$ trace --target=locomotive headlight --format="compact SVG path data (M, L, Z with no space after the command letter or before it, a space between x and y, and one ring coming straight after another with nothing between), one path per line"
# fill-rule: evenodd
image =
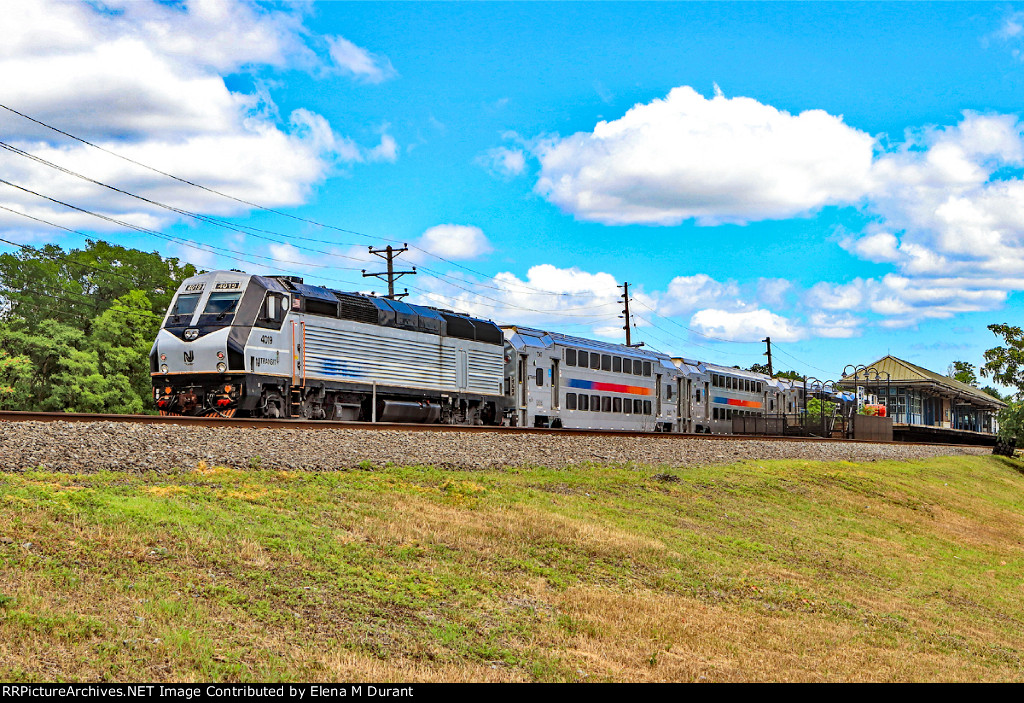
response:
M162 373L167 373L169 369L167 364L162 364L160 368Z
M225 363L221 362L219 362L216 367L218 371L219 372L224 373L227 369L227 367Z

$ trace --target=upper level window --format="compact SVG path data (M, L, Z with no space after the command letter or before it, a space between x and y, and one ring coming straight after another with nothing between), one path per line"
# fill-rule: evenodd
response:
M575 349L565 349L565 360L567 366L576 366L577 362L577 353Z
M622 372L626 374L632 374L632 360L624 357L621 361L622 365Z
M612 365L611 356L606 354L601 354L601 371L612 371Z
M643 364L643 375L649 378L652 374L652 366L651 362L644 361Z
M612 357L612 371L615 373L620 373L622 370L622 361L621 357Z
M578 351L578 366L585 368L589 366L589 357L588 352L584 351Z
M601 362L600 355L591 351L590 358L590 368L594 370L599 370L601 366Z
M639 360L633 360L633 375L642 375L643 369L643 363Z

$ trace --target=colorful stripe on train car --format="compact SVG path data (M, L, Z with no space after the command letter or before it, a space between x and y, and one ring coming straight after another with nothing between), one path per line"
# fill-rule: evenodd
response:
M734 406L754 408L762 408L762 403L758 401L745 400L723 397L712 397L712 403Z
M653 394L652 389L641 386L635 386L619 384L578 379L567 379L567 386L571 388L598 391L620 393L645 396L649 396Z

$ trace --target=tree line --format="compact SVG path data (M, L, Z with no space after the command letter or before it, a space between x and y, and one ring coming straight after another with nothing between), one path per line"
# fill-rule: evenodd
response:
M197 273L195 266L156 254L90 240L84 248L65 250L53 244L37 247L22 246L17 252L0 254L0 408L22 410L121 413L153 412L148 356L167 307L182 280Z

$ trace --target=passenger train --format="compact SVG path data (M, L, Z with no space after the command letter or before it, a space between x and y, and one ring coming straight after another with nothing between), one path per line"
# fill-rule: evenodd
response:
M751 372L617 344L581 338L523 326L498 326L489 320L386 298L307 285L299 277L251 275L235 271L212 271L184 280L172 302L150 354L154 401L161 414L218 417L238 416L379 422L406 422L730 434L736 417L764 417L795 413L803 389L786 381Z

